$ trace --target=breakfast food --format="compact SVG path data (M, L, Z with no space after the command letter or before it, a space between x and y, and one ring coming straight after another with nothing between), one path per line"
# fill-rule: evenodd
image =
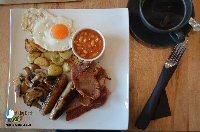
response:
M54 64L51 64L48 68L48 75L51 76L57 76L61 75L63 71L62 67L59 66Z
M71 19L64 17L58 17L51 14L45 10L43 9L28 9L24 14L22 20L22 25L23 29L29 31L31 34L35 42L38 45L45 49L49 51L62 51L70 49L70 37L74 29L73 28L73 23Z
M53 120L55 120L59 118L64 112L68 106L77 94L77 92L73 87L73 83L70 81L65 89L62 93L54 107L51 112L49 118Z
M41 110L40 110L42 115L45 115L50 113L56 103L56 102L61 94L62 94L63 91L66 87L68 82L68 78L66 74L61 75L58 79L57 79L55 84L51 87L52 90L48 95L42 106Z
M31 53L36 52L45 52L47 51L35 43L33 39L25 39L25 48L27 52L31 54Z
M24 73L21 73L18 78L18 83L16 88L16 92L19 97L23 98L24 102L27 106L34 106L38 108L43 116L50 114L49 118L56 121L62 114L66 112L66 120L68 121L78 117L88 111L101 106L105 103L110 93L110 92L106 86L106 80L109 79L105 70L95 61L85 62L81 61L78 57L85 59L91 59L98 58L98 56L102 54L105 48L105 41L101 33L92 29L86 29L82 30L76 34L72 42L71 36L73 32L73 21L69 18L56 16L43 9L36 9L32 8L26 10L23 15L22 22L22 26L23 30L28 31L31 35L32 39L25 39L25 49L27 53L26 59L29 66L24 67ZM71 47L70 40L73 46Z
M39 57L40 57L41 53L39 52L33 52L30 54L31 53L27 54L27 59L28 63L31 63L29 64L34 63L35 59Z
M24 103L28 105L29 106L35 106L39 108L41 108L41 103L39 102L44 102L48 94L51 90L50 88L55 80L55 78L53 78L49 79L49 78L47 75L47 71L43 69L41 69L38 65L32 64L28 67L25 67L24 70L25 73L19 75L18 82L16 89L15 88L17 96L22 97L23 97Z
M72 79L76 89L79 93L79 96L76 97L70 105L67 110L66 115L67 115L66 120L71 120L78 117L84 113L94 108L97 108L103 105L106 101L110 93L108 89L106 87L105 81L111 78L108 78L107 74L103 68L97 63L96 62L92 62L92 63L83 63L76 65L75 64L72 68ZM90 76L82 78L83 76L81 75L86 74L86 75L90 74ZM89 79L93 79L93 81L88 81ZM95 79L95 85L93 82ZM83 78L80 80L78 79ZM95 86L98 85L98 87ZM98 88L98 92L97 90Z
M27 56L27 62L31 64L35 64L38 65L43 68L47 69L48 73L47 71L48 76L58 76L65 72L70 72L71 68L72 65L76 63L80 62L80 61L73 53L71 49L64 51L49 51L45 50L37 45L32 39L26 39L25 42L25 48L28 53Z
M68 108L66 112L66 120L69 121L76 118L80 116L86 112L87 112L92 109L95 109L103 105L104 105L107 100L110 93L108 90L109 89L103 88L102 89L100 98L97 98L99 99L93 101L93 102L86 106L79 100L81 100L81 96L77 96L73 101Z
M93 99L97 99L100 95L100 86L96 77L98 73L101 68L97 63L93 62L92 63L76 65L73 66L72 71L72 78L74 85L79 93L83 96L86 97Z
M97 31L90 29L84 29L77 33L73 41L74 50L76 54L82 58L87 59L92 59L97 57L102 53L104 46L104 42L102 37Z

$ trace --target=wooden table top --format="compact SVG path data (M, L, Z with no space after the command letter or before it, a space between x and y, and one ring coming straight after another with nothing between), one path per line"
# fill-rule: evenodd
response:
M172 116L154 121L152 121L147 130L154 131L154 130L177 131L189 131L200 130L200 114L197 112L200 112L200 67L200 32L191 32L189 39L189 45L182 59L180 64L177 69L169 83L167 87L167 92L172 113ZM152 92L155 86L161 71L164 64L171 52L172 48L151 48L141 44L134 39L135 38L130 37L130 107L129 130L137 130L134 126L137 117L141 111ZM14 5L0 6L0 76L0 106L2 106L0 110L0 127L4 126L2 123L5 119L3 115L5 113L7 92L8 79L9 55L9 9L14 8L27 8L31 7L38 8L109 8L126 7L128 0L84 0L83 2L61 3L32 4ZM200 22L200 0L193 0L195 8L196 20Z

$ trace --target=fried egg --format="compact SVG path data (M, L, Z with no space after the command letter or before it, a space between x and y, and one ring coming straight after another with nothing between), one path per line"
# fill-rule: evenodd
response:
M73 21L69 18L64 17L60 16L55 16L49 13L45 10L42 10L36 9L40 17L36 18L35 19L34 24L31 25L31 27L30 31L33 38L35 42L36 43L43 48L49 51L63 51L67 50L71 48L71 36L73 32L74 28L73 25ZM37 13L32 13L35 14ZM32 23L34 22L29 22Z

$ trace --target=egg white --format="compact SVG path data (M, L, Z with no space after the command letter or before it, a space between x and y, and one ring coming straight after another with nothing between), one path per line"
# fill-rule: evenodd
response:
M67 50L71 48L71 35L73 31L73 23L71 19L63 17L58 17L47 15L49 16L42 19L35 23L34 27L33 28L32 36L35 42L43 48L49 51L62 51ZM51 34L51 28L57 24L63 24L68 27L70 33L68 37L64 39L60 40L61 39L55 39Z

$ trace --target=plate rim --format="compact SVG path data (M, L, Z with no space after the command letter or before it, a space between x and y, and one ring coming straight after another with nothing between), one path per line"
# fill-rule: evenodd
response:
M13 32L12 27L13 29L12 19L13 11L18 10L26 10L22 8L18 8L16 9L10 9L10 36L9 53L9 70L8 79L7 96L8 94L6 101L6 114L7 114L9 106L9 100L11 85L11 81L14 81L11 78L11 71L13 68L12 63L13 58L12 55L13 39L12 34ZM113 128L109 129L96 129L99 130L128 130L129 125L130 105L130 31L128 28L128 40L129 40L127 45L128 51L128 56L127 60L128 62L127 73L128 73L126 82L127 82L126 96L128 105L126 107L127 113L126 111L127 118L126 123L126 127L125 127L121 129L117 129ZM46 9L49 10L105 10L126 9L126 14L128 19L127 21L129 26L129 17L128 8L109 8L107 9ZM5 123L4 127L7 128L20 128L18 127L7 127L6 124L6 118L4 122ZM26 127L21 127L24 129L35 129L31 127L32 128ZM46 129L44 128L35 128L38 129ZM63 130L69 130L69 128L67 128ZM93 127L91 130L95 130ZM79 129L82 130L86 130L84 129ZM47 8L42 8L45 9Z

